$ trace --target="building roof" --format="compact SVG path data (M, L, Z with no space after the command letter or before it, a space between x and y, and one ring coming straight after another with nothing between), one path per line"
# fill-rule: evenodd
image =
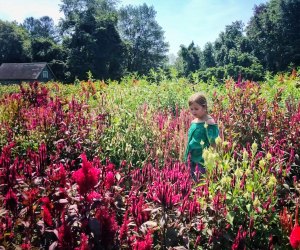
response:
M42 71L47 65L47 63L43 62L39 62L35 63L2 63L0 67L0 80L29 80L34 80L38 79L39 76ZM51 71L50 67L49 70Z

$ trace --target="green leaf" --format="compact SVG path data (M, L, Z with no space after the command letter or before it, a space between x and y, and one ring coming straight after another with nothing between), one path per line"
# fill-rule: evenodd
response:
M251 204L247 204L246 207L248 212L250 212L251 206Z
M250 184L246 184L246 188L248 192L252 192L253 190L253 186L251 182Z
M229 212L226 216L227 221L231 224L229 225L233 225L234 217L234 213L233 212Z

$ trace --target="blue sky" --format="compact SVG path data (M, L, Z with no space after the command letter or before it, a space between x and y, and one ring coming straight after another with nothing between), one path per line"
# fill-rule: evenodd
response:
M268 2L267 0L120 0L119 6L131 4L132 5L140 5L144 3L150 6L153 6L157 13L156 19L165 32L165 40L170 44L170 53L177 54L181 44L187 46L193 41L202 48L206 42L214 42L220 32L225 30L225 26L237 20L242 20L246 25L253 14L253 7L258 4ZM56 24L63 14L59 12L59 4L61 4L61 0L0 0L0 19L10 21L15 20L20 23L27 17L32 16L36 18L47 15L53 18Z

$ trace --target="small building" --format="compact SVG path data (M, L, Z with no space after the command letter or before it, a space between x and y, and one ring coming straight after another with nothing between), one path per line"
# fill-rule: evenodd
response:
M0 67L0 84L18 84L22 82L32 82L36 81L43 82L47 82L56 78L49 65L45 62L36 62L34 63L2 63Z

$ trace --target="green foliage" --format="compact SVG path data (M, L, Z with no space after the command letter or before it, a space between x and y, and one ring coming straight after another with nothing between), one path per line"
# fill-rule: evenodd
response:
M276 178L276 175L268 172L271 156L262 157L257 155L257 145L253 144L250 153L245 150L239 152L242 154L237 158L232 155L239 151L233 147L228 151L228 142L224 141L220 141L217 145L217 152L211 149L204 153L207 172L207 177L210 183L209 192L213 194L221 193L226 195L225 204L228 212L226 218L228 225L228 229L225 236L233 240L236 235L231 233L238 230L241 225L247 233L246 242L245 244L251 246L256 249L269 246L269 234L278 235L283 235L282 228L278 227L279 219L279 211L277 211L277 201L276 190L280 190L280 184ZM280 238L279 242L283 241Z
M84 1L80 4L76 1L67 1L63 1L62 9L65 15L65 19L63 19L61 24L62 30L65 34L70 34L70 37L64 40L64 46L68 48L67 65L69 72L69 80L73 81L76 77L80 79L86 79L86 73L90 70L97 79L115 79L121 77L123 72L122 65L123 56L125 48L116 29L116 15L113 4L109 1L96 0L94 1Z
M287 70L289 64L292 62L299 66L299 46L300 36L298 31L299 29L299 21L298 14L300 9L300 5L299 1L277 0L271 0L269 3L256 6L254 14L247 28L247 34L253 45L253 49L255 56L257 56L267 70L275 72L283 70Z
M206 68L215 67L216 65L215 59L214 56L214 51L213 44L209 42L207 44L206 42L204 49L202 53L203 55L203 66L204 70Z
M195 46L194 42L193 42L186 48L185 46L181 45L179 53L179 58L181 58L182 63L182 67L181 71L182 75L187 76L191 73L196 71L196 70L200 68L201 64L200 59L200 53L201 53L200 49Z
M6 22L0 21L0 62L17 62L44 61L49 63L59 81L72 82L76 79L82 80L86 79L86 72L91 71L96 79L105 80L118 80L130 73L136 73L147 76L154 82L160 81L159 76L152 73L166 67L168 46L164 36L164 32L156 20L156 12L153 6L149 7L145 4L138 6L128 5L117 10L117 0L63 0L61 6L64 17L56 28L51 17L45 16L38 19L28 16L20 26L15 22ZM206 43L202 51L193 41L190 45L180 47L177 59L171 67L176 69L179 76L189 77L192 82L205 81L219 81L230 77L256 80L262 80L265 70L274 73L289 70L300 65L300 36L298 31L300 27L299 16L300 5L298 0L272 0L254 7L254 12L248 25L244 29L244 25L240 20L226 26L215 41Z
M299 77L296 72L276 75L267 74L264 82L241 81L235 82L231 79L222 84L213 76L208 83L202 82L196 74L192 75L195 84L190 84L186 78L178 78L175 70L165 77L162 71L152 71L150 78L140 77L136 74L127 75L121 82L111 81L107 84L94 78L90 70L87 74L88 81L69 85L50 83L43 85L26 85L19 94L15 86L0 86L0 149L12 144L12 157L7 149L2 153L4 169L8 173L24 173L26 168L34 169L38 166L42 174L40 183L35 174L27 173L25 177L33 182L21 182L7 174L1 177L11 182L15 189L41 186L41 193L35 200L36 207L31 232L35 239L30 241L33 247L40 245L37 221L47 221L40 210L40 197L45 191L54 206L64 204L66 211L65 217L74 219L74 214L69 215L68 209L76 204L82 216L94 216L94 212L87 211L94 206L98 209L113 207L106 214L120 216L120 228L127 223L126 234L143 236L149 226L153 231L153 248L186 246L191 249L229 249L235 247L265 249L273 245L275 249L288 249L290 228L294 222L291 215L298 198L299 181L292 178L299 175L299 132ZM216 147L204 152L206 172L197 183L190 180L187 166L181 160L186 144L187 131L192 119L187 108L187 99L193 92L204 92L208 98L211 113L218 122L222 138L216 139ZM76 197L76 184L70 175L80 167L79 155L83 152L92 160L91 166L107 173L116 173L109 188L101 191L97 188L107 186L107 175L103 175L93 191L103 194L102 199L88 205L87 200ZM22 244L21 236L25 235L22 221L17 223L12 229L5 228L6 232L14 231L13 244ZM59 220L61 213L51 210L53 225L46 225L51 230L60 230ZM63 168L70 173L62 177L67 184L63 189L56 174ZM81 224L70 223L74 232L82 232ZM56 195L59 189L69 190L61 197ZM53 191L46 191L42 182L53 187ZM119 228L116 234L116 246L119 247ZM121 245L130 248L131 240ZM19 206L23 206L23 200L18 200ZM5 214L9 212L5 203ZM101 203L107 198L109 203ZM117 165L112 167L110 160ZM110 167L105 169L104 162Z
M121 36L127 47L126 66L127 72L136 72L142 75L147 75L151 69L157 69L163 65L166 60L166 53L168 50L168 45L164 40L164 32L155 19L156 13L153 6L150 7L145 4L135 7L131 5L124 7L119 10L119 15L118 28Z
M53 40L53 41L57 39L57 31L52 18L48 16L43 16L42 18L36 19L32 17L30 17L26 18L21 26L26 29L29 33L32 39L41 38L47 38Z
M18 25L14 22L5 22L0 20L0 63L17 62L27 62L31 57L31 47L30 49L31 43L30 38L28 32L23 28Z
M218 37L214 44L215 56L216 64L219 66L223 66L229 63L230 63L230 51L236 51L236 53L240 53L242 52L239 48L239 43L243 37L243 24L241 21L237 21L230 24L232 25L227 25L225 29L225 32L221 32Z

